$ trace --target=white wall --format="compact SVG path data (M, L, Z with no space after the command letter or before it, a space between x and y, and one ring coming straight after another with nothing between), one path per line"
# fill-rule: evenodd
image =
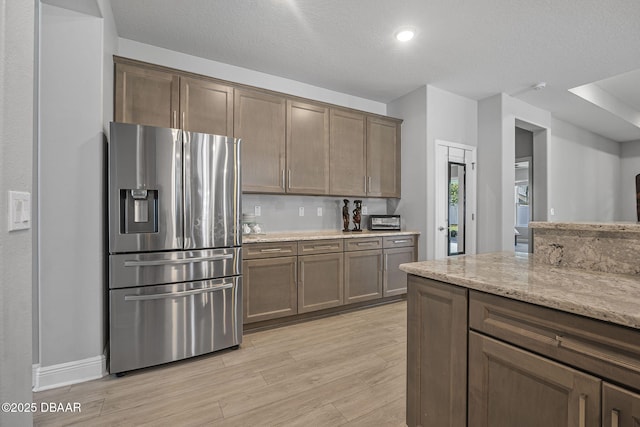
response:
M118 55L124 57L138 60L221 79L289 94L378 114L387 115L386 104L325 89L296 81L218 62L126 39L120 37L118 47Z
M32 175L34 134L33 105L35 8L34 2L19 0L0 0L0 402L31 402L31 348L32 230L7 232L7 190L32 191ZM31 426L33 416L29 413L6 413L2 411L0 415L0 426Z
M388 104L389 114L403 118L402 139L402 197L395 212L402 215L407 228L416 230L421 232L419 243L419 259L433 259L435 255L435 242L433 238L435 231L435 154L436 140L442 140L474 146L477 146L477 102L431 86L425 86Z
M549 112L539 109L505 94L504 93L479 101L478 126L478 252L513 251L514 234L513 227L515 221L513 205L513 185L515 178L515 170L513 166L515 157L515 130L516 120L526 122L541 130L534 133L534 177L536 189L541 193L534 195L536 205L545 206L544 195L550 183L546 177L547 157L546 151L548 131L551 121L551 116Z
M548 197L549 209L555 209L555 215L548 218L553 221L614 221L620 218L618 211L620 203L619 189L621 164L620 159L620 144L558 119L552 117L552 132L548 155L549 166L548 171Z
M423 86L406 95L391 102L387 107L388 113L393 116L403 118L402 129L401 154L401 198L394 213L402 215L402 220L406 229L418 231L422 234L418 238L418 254L419 260L425 260L427 252L427 237L432 233L427 233L427 191L426 187L427 175L427 87Z
M104 315L104 195L103 74L103 19L42 3L41 12L40 99L39 182L40 204L39 286L40 298L40 364L43 369L59 364L84 360L102 356L105 338L103 333Z
M636 192L635 179L636 175L640 174L640 140L635 141L625 142L620 144L621 148L620 153L621 162L620 175L619 211L619 219L623 221L632 221L636 222L640 220L637 215L636 200Z

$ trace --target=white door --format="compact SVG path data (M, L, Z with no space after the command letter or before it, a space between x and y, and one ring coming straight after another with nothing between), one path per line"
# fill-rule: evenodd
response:
M435 258L438 259L453 255L472 254L476 253L476 148L471 146L443 141L436 141L436 201Z

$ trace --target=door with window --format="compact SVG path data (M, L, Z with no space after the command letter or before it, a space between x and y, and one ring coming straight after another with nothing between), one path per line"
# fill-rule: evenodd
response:
M436 259L449 256L475 253L476 249L476 147L442 141L437 141L436 146L436 221L435 240Z

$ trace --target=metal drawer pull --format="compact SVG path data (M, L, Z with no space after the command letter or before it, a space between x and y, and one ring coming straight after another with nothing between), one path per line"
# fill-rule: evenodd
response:
M640 373L640 364L633 360L617 354L607 352L604 350L600 349L557 335L556 339L558 347L563 347L568 350L601 360L604 360L625 369L631 370L637 373Z
M587 397L585 394L581 394L579 400L579 427L586 427L586 401Z
M273 248L269 249L261 249L260 252L267 253L274 252L278 252L282 251L282 248Z
M377 242L361 242L356 244L358 245L356 246L364 246L377 245Z
M172 264L186 264L198 262L211 261L230 259L234 257L234 253L229 253L231 254L216 255L204 257L189 258L173 259L165 260L167 259L159 260L128 260L124 262L124 267L133 267L152 266Z
M163 293L158 294L142 295L126 295L124 298L125 301L134 301L151 300L160 299L175 298L206 293L227 289L234 287L234 283L228 283L223 285L207 288L190 290L186 291Z
M313 249L317 249L319 250L324 249L328 249L337 248L337 246L326 245L324 246L314 246Z
M282 169L282 184L281 186L284 190L285 188L285 171L286 170Z
M611 427L619 427L619 411L615 409L612 409L611 414Z
M409 242L409 240L405 240L407 239L403 240L394 240L393 242L394 244L405 243Z

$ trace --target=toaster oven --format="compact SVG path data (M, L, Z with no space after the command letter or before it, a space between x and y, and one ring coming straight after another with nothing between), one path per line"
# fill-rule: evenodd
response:
M369 230L382 231L401 231L401 222L400 215L369 215Z

